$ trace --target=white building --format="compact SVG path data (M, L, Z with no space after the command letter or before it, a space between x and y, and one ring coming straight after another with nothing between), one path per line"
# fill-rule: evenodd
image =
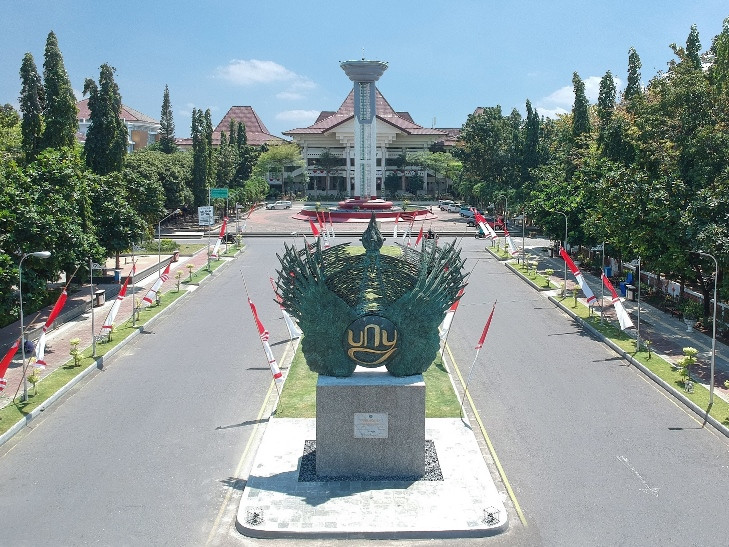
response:
M313 194L341 192L348 196L355 196L354 149L355 130L354 109L354 91L351 91L337 111L323 111L313 125L283 132L301 146L303 157L306 161L310 183L309 193ZM382 182L389 173L395 173L401 176L401 190L405 190L407 177L419 174L426 183L421 193L428 194L437 191L433 186L435 181L434 174L412 166L396 167L397 159L405 154L428 150L432 147L449 147L453 141L453 133L449 130L425 128L415 123L407 112L396 112L377 89L375 103L377 121L376 142L376 187L378 196L382 194ZM327 150L340 161L338 165L329 171L327 184L327 172L318 165L319 156Z
M159 140L159 135L161 128L159 121L122 104L121 117L126 125L128 133L128 152L142 149ZM88 98L77 102L79 128L78 141L85 142L87 132L90 125L90 111L88 105Z

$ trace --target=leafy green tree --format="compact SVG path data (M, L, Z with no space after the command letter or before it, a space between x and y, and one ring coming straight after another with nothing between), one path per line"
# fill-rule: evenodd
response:
M537 110L532 108L531 102L527 99L526 104L527 118L524 126L524 130L522 158L522 180L527 181L531 181L532 177L530 171L540 163L540 122Z
M641 95L642 89L640 81L641 79L641 71L642 64L639 56L635 49L631 47L629 50L628 61L628 67L627 84L623 96L625 101L630 101Z
M21 130L23 151L28 162L33 161L41 149L43 130L43 113L45 106L45 91L32 54L26 52L20 69L21 93L19 98L20 108L22 115Z
M213 128L210 109L206 109L204 116L204 124L203 128L207 158L206 166L207 170L206 177L208 186L212 187L215 182L216 176L216 171L215 150L213 146Z
M114 80L115 69L106 63L100 66L99 86L90 78L86 79L83 91L84 95L89 94L90 125L87 132L84 152L86 163L94 173L102 175L121 170L127 150L128 131L121 116L122 101L118 86Z
M182 209L184 211L192 207L194 203L192 191L192 154L188 151L180 151L170 154L166 154L158 150L153 150L148 147L128 155L125 160L125 178L127 170L132 175L151 181L157 181L163 189L164 195L164 210Z
M107 175L94 177L90 184L92 202L96 220L96 227L100 243L106 250L107 254L115 256L117 269L121 267L120 260L120 254L129 249L133 244L142 242L147 239L149 226L134 208L131 198L135 188L128 185L129 181L124 179L121 173L115 172Z
M329 193L330 187L330 177L331 173L339 168L342 163L340 158L331 153L331 152L328 148L322 152L316 160L317 168L323 170L325 173L325 191Z
M281 174L285 182L285 172L286 168L304 168L305 164L300 152L299 145L292 143L285 143L272 146L260 155L253 170L253 176L268 178L269 174L274 175ZM283 186L282 190L285 194L285 189Z
M161 110L160 127L161 125L159 146L161 151L167 154L171 154L177 150L177 146L175 143L175 128L168 87L166 84L163 95L163 101Z
M389 196L394 197L397 192L401 189L401 176L394 172L389 172L386 176L383 184L389 195Z
M55 34L51 31L47 37L44 62L45 108L44 112L45 124L43 135L43 146L47 148L73 147L76 142L76 134L78 130L78 112L74 92L64 65L63 59Z
M22 152L22 138L20 128L20 116L13 106L9 104L5 104L0 109L0 162L4 162L19 159Z
M723 25L721 33L715 37L712 44L711 51L714 56L714 62L710 69L710 75L714 86L719 94L723 94L729 97L729 17L723 21Z
M514 181L510 179L511 172L510 167L513 163L511 156L514 152L512 126L509 120L502 115L500 106L483 108L480 113L470 115L463 127L460 138L462 145L455 149L453 153L463 164L464 174L462 181L459 185L459 192L465 197L474 193L467 186L481 182L485 184L483 193L488 194L502 192L508 189Z
M422 176L418 174L414 174L407 178L406 187L407 191L415 196L420 190L422 190L424 185L424 181Z
M583 136L588 136L591 130L591 126L589 116L589 103L585 93L585 87L584 83L579 76L577 72L574 72L572 81L574 94L574 100L572 112L572 136L575 143L579 143Z

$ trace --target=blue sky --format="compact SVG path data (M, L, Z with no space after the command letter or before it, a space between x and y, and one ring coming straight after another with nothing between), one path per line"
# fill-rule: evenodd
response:
M352 87L338 63L364 57L390 63L377 86L396 111L408 110L417 124L430 127L460 127L476 107L501 105L505 114L516 106L523 114L526 98L545 116L572 109L571 77L576 70L585 81L589 100L597 99L598 82L608 69L624 87L629 47L635 47L641 59L644 84L673 58L669 43L684 44L692 23L698 26L703 50L708 49L729 13L727 0L646 0L590 2L572 0L526 1L429 0L341 2L321 1L188 1L0 0L0 52L0 103L18 104L20 67L24 53L31 52L41 72L46 36L51 29L56 33L72 85L80 95L85 77L97 79L102 62L114 66L124 104L159 119L164 85L169 85L177 137L189 136L191 108L210 108L215 125L232 105L252 105L272 134L311 124L321 110L336 110Z

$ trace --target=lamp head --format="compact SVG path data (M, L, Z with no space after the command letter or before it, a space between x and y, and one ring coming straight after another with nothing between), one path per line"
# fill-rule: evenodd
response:
M44 259L48 259L51 255L51 251L37 251L39 252L35 252L27 253L27 256L32 256L38 258Z

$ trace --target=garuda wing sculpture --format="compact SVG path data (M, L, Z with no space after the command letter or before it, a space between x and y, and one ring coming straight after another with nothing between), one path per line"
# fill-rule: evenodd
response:
M298 321L303 333L302 350L310 368L320 374L343 377L351 375L357 365L368 367L384 366L394 376L407 376L424 372L436 356L439 346L438 326L447 310L456 300L465 280L460 250L452 243L440 249L432 239L420 251L407 247L399 257L380 254L384 240L378 229L374 215L362 237L364 254L344 243L322 251L320 242L300 250L285 244L276 286L284 306Z

